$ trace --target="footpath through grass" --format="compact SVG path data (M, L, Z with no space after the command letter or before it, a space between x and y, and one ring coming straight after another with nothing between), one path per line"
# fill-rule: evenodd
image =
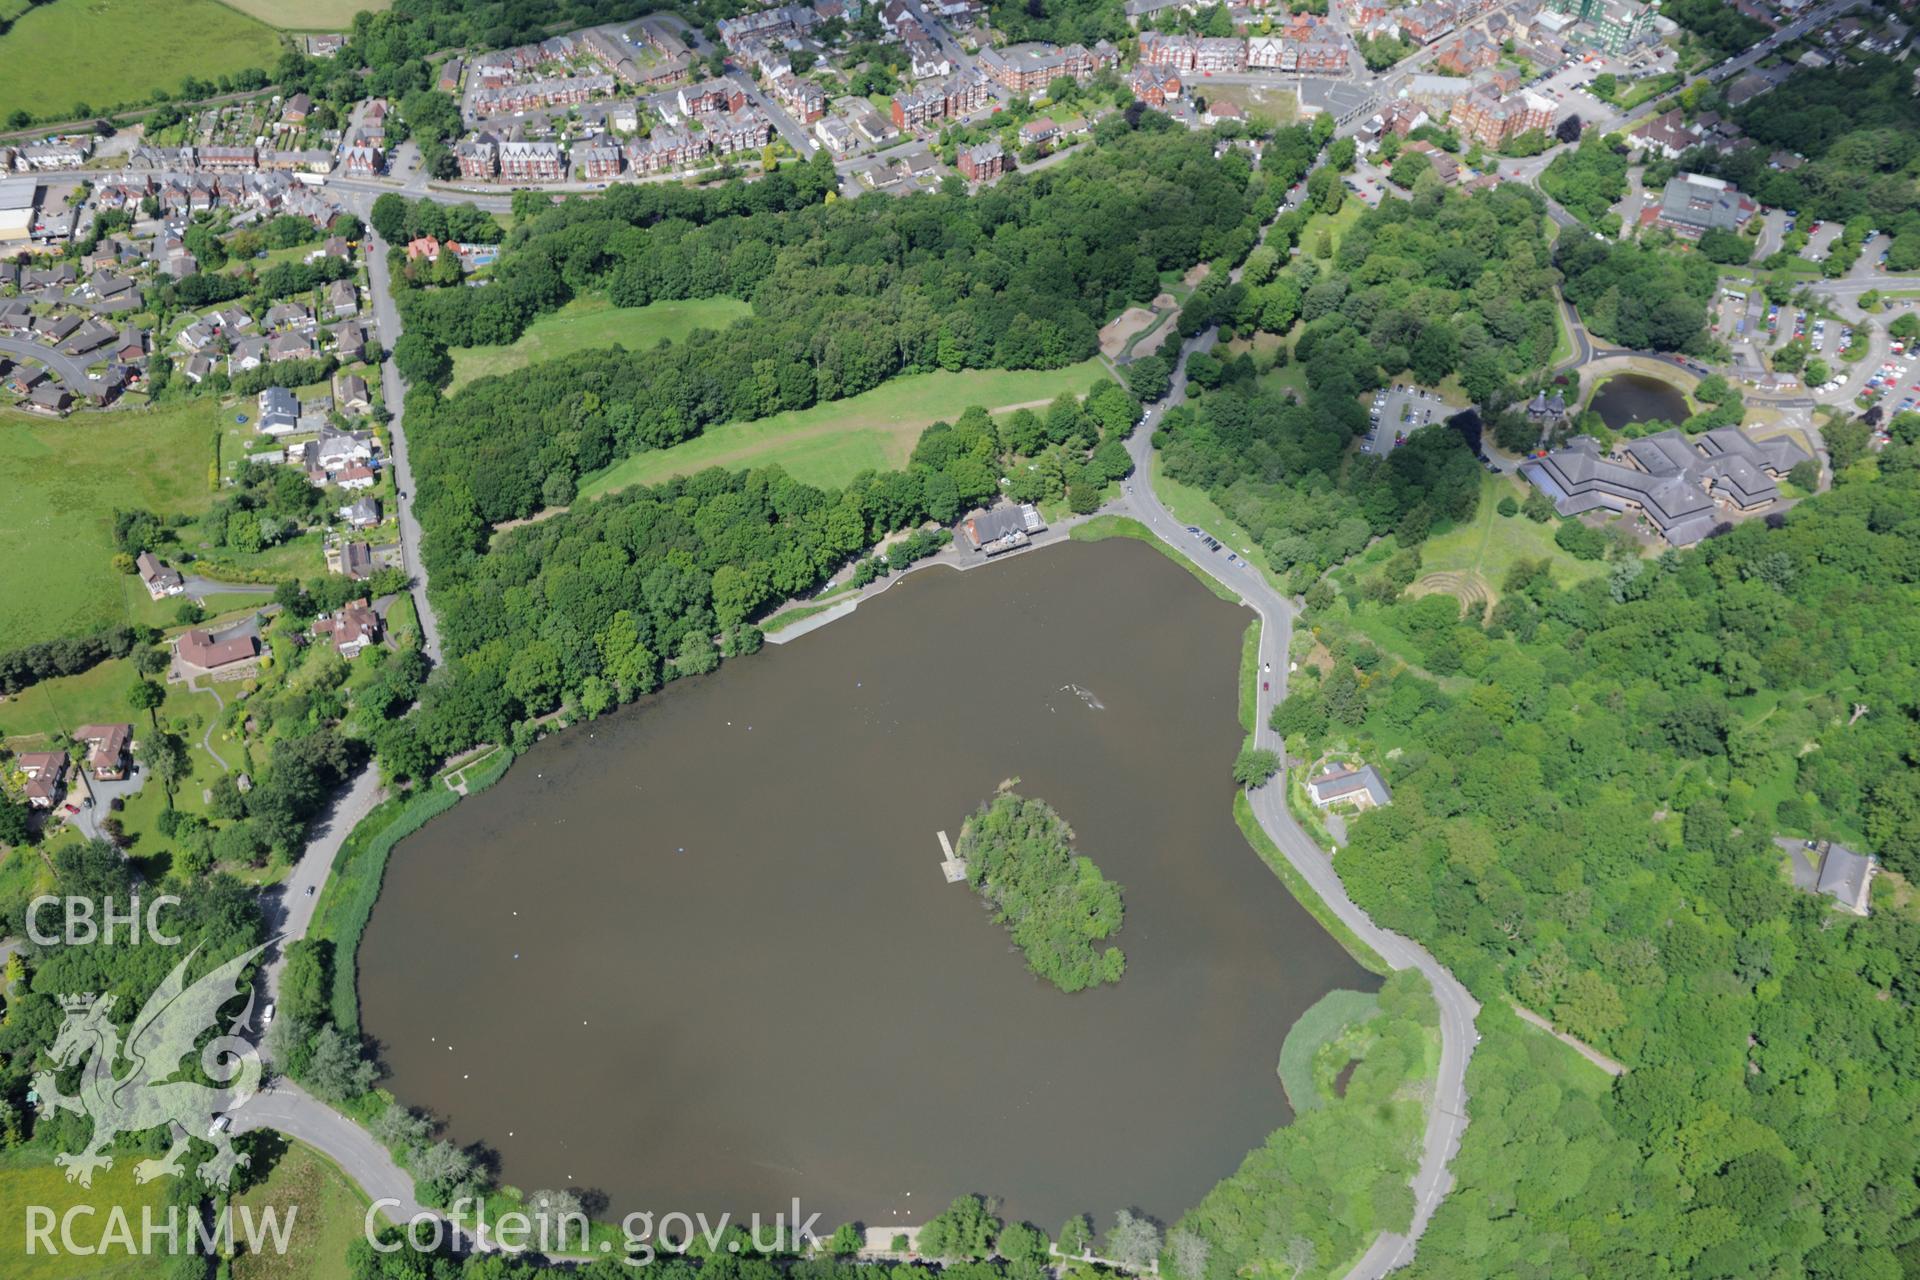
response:
M635 308L617 308L601 296L579 299L533 322L517 341L508 346L456 348L451 352L454 367L449 395L477 378L507 373L538 362L584 350L621 346L632 352L648 351L662 340L680 340L696 328L720 329L750 312L749 303L729 297L658 302Z
M139 613L129 616L123 578L112 569L114 510L144 508L164 514L201 514L213 498L207 480L215 433L232 419L213 400L199 399L152 410L78 414L60 421L0 410L0 548L0 649L81 633L126 620L148 621L144 592ZM0 47L0 66L9 63Z
M583 481L579 494L584 500L635 485L649 485L716 466L734 470L779 464L798 480L823 487L839 487L861 471L903 468L921 432L935 420L953 421L974 404L996 411L1022 405L1040 407L1065 391L1083 396L1095 383L1110 376L1102 362L1091 360L1057 370L988 370L944 371L900 377L859 395L751 421L722 425L677 446L632 456Z
M147 102L157 90L176 91L188 74L208 80L249 67L272 71L281 52L281 39L266 24L213 0L53 0L20 15L0 41L0 119L20 108L37 115L65 115L83 103L94 111L114 104Z

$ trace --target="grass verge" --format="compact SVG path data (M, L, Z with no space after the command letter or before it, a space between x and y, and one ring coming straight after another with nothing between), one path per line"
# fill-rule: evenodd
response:
M1260 826L1244 792L1240 792L1234 798L1234 816L1248 842L1283 881L1294 896L1336 940L1340 942L1362 967L1383 976L1390 972L1390 968L1381 956L1340 920L1306 882Z
M437 776L430 785L418 787L406 796L386 799L358 824L342 844L316 907L308 937L333 942L334 969L330 1008L332 1020L345 1035L359 1035L357 992L357 948L380 892L388 858L397 843L449 809L461 798ZM469 794L485 789L503 776L514 757L510 749L499 748L480 772L462 771Z

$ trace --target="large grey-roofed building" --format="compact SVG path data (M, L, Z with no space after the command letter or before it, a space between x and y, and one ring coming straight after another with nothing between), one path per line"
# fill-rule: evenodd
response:
M1606 457L1593 437L1577 436L1563 448L1521 464L1520 473L1549 496L1563 517L1601 509L1642 511L1673 546L1687 546L1710 534L1718 520L1716 496L1739 511L1751 511L1780 497L1775 479L1811 457L1785 437L1756 443L1737 428L1716 428L1693 440L1676 429L1630 440L1620 447L1626 463Z

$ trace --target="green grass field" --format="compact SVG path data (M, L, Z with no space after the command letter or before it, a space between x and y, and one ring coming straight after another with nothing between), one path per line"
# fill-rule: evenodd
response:
M354 15L359 11L380 12L389 8L392 0L223 0L231 7L280 29L292 31L342 31L350 28Z
M508 373L530 364L579 351L620 345L631 351L647 350L663 340L680 339L696 328L722 328L751 311L748 303L732 298L715 298L657 302L640 308L615 308L603 298L581 298L534 322L516 343L502 347L457 348L452 351L454 369L449 394L479 377Z
M213 401L198 399L150 411L75 415L60 421L0 410L0 544L10 553L0 560L0 649L80 633L123 620L153 621L144 594L130 613L125 582L112 568L112 511L140 507L166 514L198 514L212 503L206 480L214 431L221 428L223 413Z
M632 456L587 479L580 486L581 498L590 498L637 484L652 484L714 466L743 470L777 463L802 482L828 487L843 484L861 470L901 467L922 430L936 420L953 420L973 404L996 410L1042 405L1064 392L1082 394L1108 373L1100 361L1090 360L1064 369L1041 371L972 370L911 375L895 379L864 394L749 422L727 424L672 448Z
M0 704L0 742L67 731L84 724L133 720L134 713L128 707L128 693L137 678L131 659L109 659L80 674L40 681Z
M275 1161L265 1181L234 1198L236 1235L243 1230L242 1208L258 1215L271 1207L284 1223L289 1212L293 1215L286 1254L241 1252L232 1263L233 1280L350 1280L346 1255L349 1244L361 1235L368 1199L332 1162L308 1146L297 1142L286 1145L275 1135L271 1157Z
M21 16L0 43L0 118L19 108L38 115L65 114L82 102L96 111L115 104L145 102L159 89L176 91L185 76L209 78L251 67L272 69L281 51L281 40L266 24L213 0L54 0Z
M166 1256L131 1256L124 1244L107 1247L100 1254L80 1259L65 1252L56 1221L51 1238L58 1253L37 1247L28 1252L26 1232L29 1207L49 1208L57 1218L76 1206L91 1206L95 1211L91 1216L75 1215L73 1233L76 1246L102 1245L110 1209L117 1206L127 1215L136 1245L140 1237L142 1208L150 1209L155 1223L166 1223L165 1193L168 1185L162 1179L137 1187L133 1174L136 1158L122 1153L111 1170L96 1171L90 1189L66 1181L65 1172L42 1153L19 1151L0 1156L0 1219L9 1224L4 1273L9 1280L159 1280L173 1274L172 1259Z
M1606 572L1605 562L1577 560L1560 549L1553 540L1554 522L1536 523L1520 515L1505 518L1496 511L1501 497L1509 496L1524 502L1529 487L1509 474L1483 474L1480 503L1473 519L1429 538L1421 547L1421 576L1416 585L1432 574L1456 575L1463 582L1476 577L1488 592L1496 596L1512 564L1522 559L1548 559L1556 582L1566 585Z

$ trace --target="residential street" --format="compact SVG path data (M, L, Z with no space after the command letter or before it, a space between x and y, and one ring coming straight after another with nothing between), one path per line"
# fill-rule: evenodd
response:
M402 565L414 578L412 593L422 629L423 652L437 666L442 656L437 619L428 596L426 571L420 556L421 531L413 509L415 490L403 424L405 386L390 358L382 365L381 382L385 403L390 415L391 462L397 487L397 518L401 536ZM381 346L390 352L403 330L393 298L387 264L387 245L369 228L365 250L368 263L373 314Z
M63 382L72 394L80 396L87 394L91 381L83 361L29 339L20 337L0 337L0 354L18 359L25 358L43 363Z

